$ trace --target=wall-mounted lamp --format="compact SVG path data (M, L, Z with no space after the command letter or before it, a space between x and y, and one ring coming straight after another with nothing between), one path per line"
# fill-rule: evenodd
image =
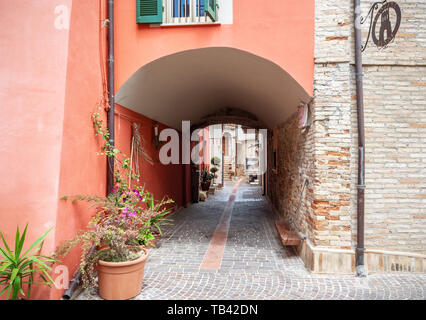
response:
M152 138L153 142L153 144L157 150L160 144L159 135L159 127L158 123L154 123L153 127L154 131L153 140Z

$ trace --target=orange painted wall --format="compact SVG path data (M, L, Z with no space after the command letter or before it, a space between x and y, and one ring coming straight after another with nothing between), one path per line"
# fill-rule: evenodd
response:
M105 194L106 160L96 154L102 142L95 137L90 117L102 97L102 83L99 48L99 0L51 0L47 1L15 0L0 2L0 111L4 116L0 124L0 175L3 181L0 190L0 229L10 241L18 224L22 227L29 221L28 244L50 227L56 227L46 239L43 252L50 253L63 240L71 237L88 222L90 213L85 203L72 204L68 201L59 200L60 196L90 193ZM234 0L234 25L155 28L135 24L136 9L134 0L117 0L116 5L116 91L140 66L166 55L188 49L216 46L228 46L245 50L276 62L294 77L308 92L312 94L314 0L270 0L268 6L257 6L256 0ZM190 165L151 166L145 163L141 167L142 183L158 197L167 195L175 199L179 207L191 200ZM130 123L116 115L116 145L128 154L130 143ZM148 150L154 152L151 142L151 120L117 105L117 112L141 122ZM70 15L70 28L55 29L58 16L54 9L64 5ZM63 290L35 289L33 298L60 298ZM62 262L69 268L70 278L78 265L77 251Z
M68 29L55 29L55 8L59 5L65 5L71 10L71 0L55 0L39 2L28 0L15 1L0 1L0 97L1 101L0 110L2 117L0 124L0 176L2 180L0 191L0 229L9 241L14 241L14 233L18 224L22 229L29 222L29 232L27 236L27 246L49 228L55 226L58 201L61 151L68 50ZM50 253L55 248L55 231L52 231L45 240L43 253Z
M140 179L140 185L145 186L146 190L153 193L157 200L164 197L168 197L174 200L177 207L181 207L190 201L185 201L185 192L183 187L184 183L184 166L177 164L173 164L163 165L159 159L159 149L156 149L152 142L154 133L153 126L156 122L146 117L121 106L116 104L115 128L116 140L116 146L129 157L131 153L132 123L137 123L140 127L140 133L145 141L143 147L154 162L154 166L146 161L139 161L141 178ZM160 123L159 126L159 132L167 127ZM181 149L178 151L181 153Z
M75 236L76 231L85 228L93 211L88 209L89 203L79 202L72 204L71 200L58 200L62 195L71 196L79 194L90 194L105 195L106 189L106 161L104 157L97 155L103 143L100 137L95 136L91 118L92 112L100 112L105 120L105 113L97 107L102 99L102 79L100 69L101 53L99 49L100 37L105 37L105 31L99 32L99 1L74 0L70 22L69 48L68 53L63 130L60 167L59 196L57 200L58 206L56 224L56 245ZM74 272L78 268L80 256L79 250L75 248L61 263L69 268L70 281ZM63 289L53 289L49 292L40 293L40 298L60 299L63 293Z
M102 84L101 67L102 61L106 64L106 50L99 50L101 44L106 44L106 29L99 30L99 15L106 16L106 1L99 9L99 1L74 0L71 20L65 113L61 165L60 195L91 194L104 195L106 190L106 161L104 157L97 155L102 144L102 139L95 136L91 120L91 112L100 112L105 121L107 116L103 109L98 110L97 106L102 98ZM177 208L189 202L189 194L185 194L183 186L185 182L185 168L181 165L163 165L157 160L153 166L140 160L141 185L145 185L146 189L154 194L157 199L167 196L175 200ZM116 104L115 127L115 146L130 157L131 123L136 122L140 124L140 131L145 141L144 147L153 158L158 158L158 152L152 145L152 120ZM92 212L88 208L88 203L77 203L73 204L69 201L58 200L59 206L56 229L56 244L73 237L76 231L86 226ZM75 250L62 262L70 269L70 278L79 265L79 250ZM53 289L50 293L50 298L59 299L64 291ZM160 129L166 128L160 124Z
M249 0L233 0L233 25L194 26L172 27L151 27L147 25L136 24L136 9L135 0L123 0L116 3L116 19L116 88L120 88L133 73L145 64L164 56L181 51L198 48L222 46L238 48L260 56L276 63L293 76L305 89L311 95L313 88L314 55L314 0L271 0L267 1Z

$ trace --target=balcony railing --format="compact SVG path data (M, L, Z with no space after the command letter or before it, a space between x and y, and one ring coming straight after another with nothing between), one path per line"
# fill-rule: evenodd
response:
M163 21L162 25L177 25L188 24L186 25L195 24L213 24L218 23L218 12L216 17L216 21L212 20L205 9L205 2L210 0L163 0Z

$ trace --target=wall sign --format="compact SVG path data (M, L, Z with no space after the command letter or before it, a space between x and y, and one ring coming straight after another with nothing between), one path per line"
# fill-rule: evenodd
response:
M371 7L365 19L361 17L361 25L365 22L369 15L371 14L370 26L366 42L362 47L363 52L367 46L371 34L372 39L374 43L379 49L386 48L388 44L394 40L400 26L401 20L401 10L399 6L395 1L387 2L387 0L379 2L375 2ZM374 11L378 9L379 4L382 4L382 6L377 12L375 16ZM377 25L380 18L380 28L377 28Z
M388 45L395 37L400 25L401 19L401 11L397 3L393 2L386 2L380 9L375 16L372 28L372 39L376 46L380 47L384 47ZM377 29L376 31L377 22L380 17L381 23L380 28L378 32L379 37L377 39ZM391 21L390 16L390 8L395 12L395 17L394 21Z

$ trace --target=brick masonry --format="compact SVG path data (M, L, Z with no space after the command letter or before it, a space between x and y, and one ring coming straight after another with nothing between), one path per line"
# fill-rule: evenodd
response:
M268 164L269 187L268 195L274 207L282 218L289 220L294 219L294 228L306 236L310 245L300 249L306 264L318 271L320 267L313 267L322 254L317 250L330 249L335 257L328 260L348 260L346 271L350 272L356 240L357 131L355 78L354 72L353 8L351 0L316 1L314 99L310 106L311 116L311 125L303 134L297 126L297 114L274 130L274 137L269 140L270 159L274 148L274 138L278 156L277 171L271 169L272 162ZM371 271L421 271L426 251L426 49L426 2L399 0L402 13L402 22L396 39L388 48L379 51L371 41L363 55L366 156L365 232L368 263ZM306 177L311 181L306 191L301 195L301 188ZM370 3L363 2L362 15L367 14ZM367 22L362 28L364 40L369 27ZM294 216L301 196L302 201L298 214ZM419 268L413 266L420 262Z
M297 114L295 114L283 125L276 128L274 136L269 139L268 154L269 161L268 166L268 194L269 198L284 220L291 221L295 229L306 235L310 238L314 238L315 218L312 214L311 204L313 199L313 190L309 184L302 192L302 188L305 178L311 181L314 175L313 154L313 131L309 129L302 133L297 126ZM277 153L277 166L275 171L273 168L273 155L274 149ZM279 142L274 145L273 141L274 138ZM300 210L296 213L300 201Z
M363 55L365 127L366 139L366 184L365 199L366 217L365 225L366 247L371 250L378 249L426 254L426 40L426 1L398 0L402 15L401 25L396 38L385 50L377 50L373 43L369 44ZM356 214L356 146L357 141L355 83L352 64L353 54L351 58L352 134L351 165L353 173L351 187L352 242L355 246ZM365 3L361 13L367 12L368 8ZM353 45L352 34L349 43Z

